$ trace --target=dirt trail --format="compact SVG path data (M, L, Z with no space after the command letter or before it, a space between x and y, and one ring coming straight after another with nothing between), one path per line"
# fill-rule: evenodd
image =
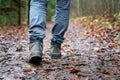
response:
M65 40L63 44L62 45L62 55L63 55L61 59L51 59L49 55L50 53L50 47L51 31L53 24L51 23L47 23L46 37L44 41L44 52L43 61L40 66L39 64L38 66L32 65L27 63L27 56L29 55L28 50L28 37L27 33L28 29L27 27L17 27L11 26L1 27L0 30L0 80L120 80L120 51L119 53L120 46L117 46L117 50L109 48L103 48L102 51L98 51L98 46L102 47L106 47L108 43L104 41L102 41L106 43L100 43L99 39L87 37L86 38L85 34L88 29L87 29L81 25L78 25L70 24L69 28L66 34L65 35Z

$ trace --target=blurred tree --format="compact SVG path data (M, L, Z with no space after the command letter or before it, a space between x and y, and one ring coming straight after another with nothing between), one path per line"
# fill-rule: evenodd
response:
M0 24L9 24L7 23L12 24L13 24L17 22L19 20L15 17L17 17L16 13L18 9L17 8L15 3L11 0L5 0L7 1L3 0L0 0Z
M108 14L106 15L112 15L116 13L120 12L120 0L71 0L71 15L74 17L82 16L91 15L98 15L98 14L103 15L106 14L104 15Z
M91 15L96 15L100 14L105 15L110 15L108 16L115 14L113 13L117 13L120 12L120 0L71 0L71 16L74 17L84 16ZM0 24L20 24L18 25L23 24L28 24L29 8L29 6L30 0L0 0ZM49 0L47 12L47 20L51 20L55 13L55 6L56 0Z
M55 11L55 9L56 5L55 7L56 3L56 0L49 0L47 10L47 20L50 21L55 14L56 9Z
M28 24L29 21L28 17L29 19L29 8L30 0L5 0L7 1L3 0L0 0L0 25L9 24L20 24L18 25L23 24ZM49 2L47 12L47 20L51 20L53 15L55 14L55 2L57 1L53 0L49 0Z

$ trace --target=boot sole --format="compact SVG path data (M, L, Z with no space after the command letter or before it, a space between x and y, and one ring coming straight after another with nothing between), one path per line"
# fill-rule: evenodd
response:
M35 57L30 58L28 62L31 63L35 64L39 64L42 60L42 57L37 56L33 56Z

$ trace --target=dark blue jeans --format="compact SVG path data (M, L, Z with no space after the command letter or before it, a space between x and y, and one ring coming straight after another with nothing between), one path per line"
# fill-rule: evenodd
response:
M48 0L31 0L30 5L30 20L29 35L31 40L35 40L38 39L43 40L45 36L46 26L46 12L47 8ZM56 0L56 13L54 21L54 25L52 31L52 41L54 41L60 44L63 43L64 37L64 35L68 27L69 20L70 6L70 0Z

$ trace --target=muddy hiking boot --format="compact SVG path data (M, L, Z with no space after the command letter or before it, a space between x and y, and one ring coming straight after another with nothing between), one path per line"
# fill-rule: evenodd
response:
M61 58L61 44L59 44L55 42L51 42L51 55L50 53L51 58L55 58L56 59Z
M43 47L43 43L39 41L36 41L31 43L30 42L29 47L30 55L28 61L30 63L37 64L41 62L42 61L42 57L43 53L42 54Z

